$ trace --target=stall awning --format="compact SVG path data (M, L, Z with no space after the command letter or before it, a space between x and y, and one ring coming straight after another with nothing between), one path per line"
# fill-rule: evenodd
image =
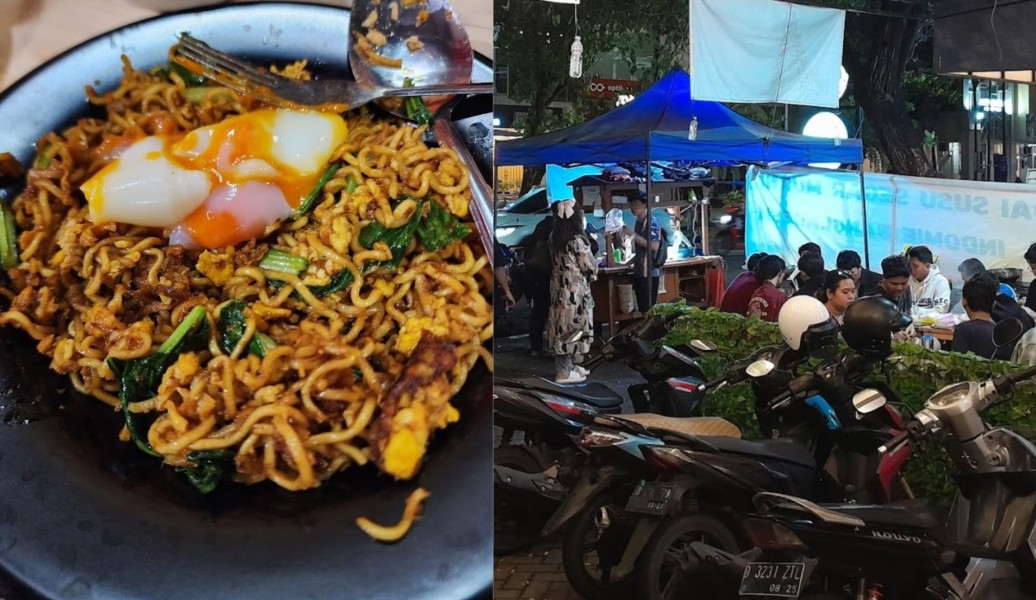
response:
M693 100L689 74L682 70L674 70L631 101L599 117L575 126L531 138L508 141L496 145L496 165L526 165L573 164L657 160L718 161L803 164L822 162L857 164L863 161L862 143L859 139L837 140L799 135L775 129L744 117L720 103ZM698 120L696 139L688 140L688 129L693 118Z

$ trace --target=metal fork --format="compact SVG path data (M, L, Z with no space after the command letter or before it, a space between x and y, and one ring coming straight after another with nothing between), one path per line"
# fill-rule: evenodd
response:
M193 73L204 76L235 91L282 108L311 108L340 112L353 109L379 98L392 97L434 96L448 94L469 94L492 93L492 84L447 84L394 88L372 86L349 80L329 79L302 81L286 78L258 68L247 62L219 51L186 33L181 33L179 42L170 52L171 59Z

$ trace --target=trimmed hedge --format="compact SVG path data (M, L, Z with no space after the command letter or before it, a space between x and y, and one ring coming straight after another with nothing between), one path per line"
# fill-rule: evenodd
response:
M1016 372L1023 367L1004 361L992 361L970 355L929 350L915 344L899 342L893 344L893 353L882 370L887 383L910 408L920 410L930 395L945 385L970 380L980 381L1002 373ZM742 359L760 347L783 342L777 324L711 309L702 310L680 303L656 305L652 313L680 315L671 331L662 341L667 344L686 343L693 339L707 340L717 345L719 351L702 356L702 367L709 378L717 376L734 361ZM921 444L908 462L906 477L916 496L944 506L952 502L956 488L951 478L951 463L941 444L942 434L936 434ZM745 383L721 389L708 395L704 409L706 415L723 417L739 426L747 439L758 439L760 435L755 417L753 398L749 386ZM1031 381L1018 385L1012 399L984 413L986 420L993 425L1008 425L1029 439L1034 439L1036 416L1031 408L1036 402L1036 385Z

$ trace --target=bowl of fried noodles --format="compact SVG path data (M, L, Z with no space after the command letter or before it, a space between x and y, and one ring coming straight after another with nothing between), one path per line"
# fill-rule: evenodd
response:
M429 136L426 124L403 121L372 108L337 114L270 108L169 63L168 51L182 31L288 78L344 75L349 12L324 5L258 3L163 15L89 40L38 69L0 95L0 264L0 417L0 568L33 593L58 598L326 597L405 598L473 597L486 591L491 581L491 388L492 270L470 215L469 165ZM472 80L489 81L491 66L477 59Z

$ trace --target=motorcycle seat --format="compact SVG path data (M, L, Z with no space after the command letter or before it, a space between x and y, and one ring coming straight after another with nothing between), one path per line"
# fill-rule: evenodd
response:
M870 526L877 525L885 525L927 530L937 528L947 524L947 515L945 511L919 500L906 500L882 505L858 504L821 504L822 508L858 518Z
M524 381L530 388L579 400L595 406L602 412L617 412L621 410L623 403L623 399L620 395L601 383L588 382L573 384L560 384L545 378L538 378Z
M737 426L730 422L718 417L698 417L678 418L649 413L634 413L630 414L614 415L617 418L636 423L646 428L666 431L683 435L740 438L742 433Z
M708 443L719 451L756 456L762 458L774 458L812 468L816 468L816 462L812 453L806 448L798 443L788 440L749 441L729 438L709 438Z

